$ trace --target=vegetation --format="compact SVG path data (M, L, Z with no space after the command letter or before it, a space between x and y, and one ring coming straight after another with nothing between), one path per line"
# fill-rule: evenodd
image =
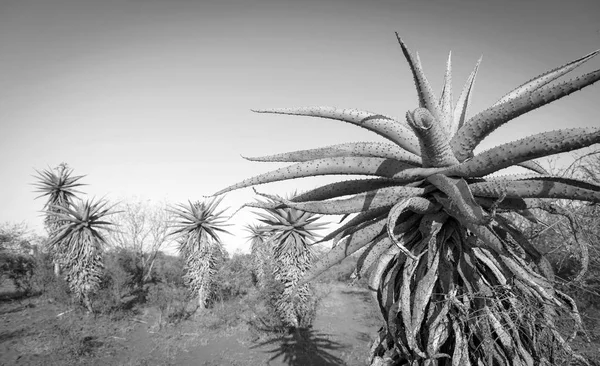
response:
M283 286L275 301L275 306L280 319L286 326L296 328L306 328L311 324L316 305L313 292L308 284L298 286L299 281L311 266L314 258L310 245L315 239L316 235L315 231L321 228L327 224L315 222L322 216L290 208L265 208L266 213L256 212L264 226L263 230L271 233L270 243L273 243L273 256L274 266L273 271L274 279Z
M55 222L61 223L49 238L48 247L53 248L61 248L61 262L66 272L66 280L72 293L85 304L89 312L93 312L90 296L99 289L103 270L102 254L106 239L102 232L109 230L112 223L104 220L110 213L110 207L106 207L107 201L92 201L71 203L69 207L52 206L52 211L47 212L55 218Z
M246 226L246 230L250 234L248 238L250 242L250 252L252 257L253 269L252 273L256 283L259 287L263 287L266 283L273 270L273 253L272 232L270 232L266 226L250 224Z
M66 163L62 163L54 169L56 173L51 170L36 171L38 180L35 184L41 194L38 198L47 196L47 201L44 206L46 213L44 224L48 235L52 235L59 230L63 223L59 221L59 217L52 214L59 212L59 207L68 208L72 203L78 192L75 188L83 184L77 182L85 176L72 176L73 171ZM65 265L64 258L66 248L58 247L49 247L50 251L54 259L54 270L57 277L60 275L60 268Z
M326 185L288 199L265 195L276 203L248 204L270 210L296 209L317 214L356 215L324 239L335 239L336 246L297 282L296 291L329 267L361 248L365 248L358 262L358 274L363 275L373 266L369 281L385 323L371 349L370 360L373 365L429 364L448 365L556 364L562 355L577 358L568 343L581 328L581 320L575 301L554 285L554 277L548 261L512 221L508 212L535 220L532 209L558 210L548 198L600 202L600 185L586 180L549 175L534 159L582 148L600 142L600 128L574 128L542 133L501 145L475 155L474 150L486 136L514 118L559 99L596 82L600 77L600 69L557 85L552 82L597 55L597 51L534 78L508 93L489 108L467 119L467 113L479 62L469 77L457 103L453 105L450 58L447 65L441 97L436 98L423 72L419 57L413 55L398 36L400 45L413 74L418 93L418 108L406 113L406 122L371 112L325 107L260 110L255 112L321 117L348 122L375 132L393 143L365 142L351 143L248 159L255 161L292 162L296 164L250 178L219 191L215 195L263 183L328 174L369 175L377 178L350 180ZM566 336L558 330L555 320L562 312L572 317L575 333ZM520 166L534 172L527 175L491 176L495 172L512 166Z
M224 210L217 212L217 208L222 199L215 199L203 202L191 202L187 205L180 204L171 211L176 216L171 234L178 238L180 254L185 258L185 270L184 281L190 292L191 296L197 297L198 307L205 308L210 297L217 263L224 254L223 246L218 236L219 232L227 232L224 228L226 219L223 215Z

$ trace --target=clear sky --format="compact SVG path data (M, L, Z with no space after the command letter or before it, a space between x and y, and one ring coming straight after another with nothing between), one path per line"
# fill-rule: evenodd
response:
M381 141L377 135L348 124L329 120L253 113L249 109L321 105L356 108L399 117L418 106L412 78L394 34L397 30L413 51L418 51L432 86L439 92L447 54L452 49L455 98L479 56L484 56L476 81L471 112L477 112L491 105L502 95L537 74L600 48L599 1L380 1L303 0L299 1L251 0L124 0L118 1L0 0L0 222L23 222L43 234L40 211L44 203L32 190L34 169L45 169L66 161L77 174L85 174L86 194L116 200L133 196L176 203L199 199L226 186L282 165L244 161L239 155L256 156L355 141ZM599 126L600 87L596 85L519 118L491 135L481 147L485 148L531 134L566 127ZM337 177L275 183L258 187L263 192L284 194L296 189L308 189ZM248 209L234 217L233 236L223 236L228 249L247 248L241 227L254 218ZM223 202L233 210L254 198L251 188L229 193ZM575 71L579 74L599 68L599 58Z

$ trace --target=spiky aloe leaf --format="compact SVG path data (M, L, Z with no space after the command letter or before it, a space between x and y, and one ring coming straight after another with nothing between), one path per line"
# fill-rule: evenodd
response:
M507 167L533 159L559 153L570 151L591 145L600 142L600 128L572 128L540 133L515 141L500 145L477 155L472 159L459 165L454 166L449 169L450 174L468 177L478 177L490 174Z
M374 132L398 145L400 147L414 154L420 155L418 142L411 130L404 123L390 117L363 111L352 109L344 109L332 107L303 107L299 108L289 108L258 110L252 110L257 113L270 113L318 117L338 120L350 123Z
M434 94L432 89L423 72L420 60L412 55L400 37L398 33L395 34L404 54L413 75L419 99L419 105L421 108L425 108L431 112L437 122L438 123L442 124L450 121L444 121L438 101ZM443 125L439 127L446 128Z
M389 187L397 184L397 182L393 180L385 178L384 179L377 178L373 179L365 179L349 180L328 184L308 191L297 195L290 199L292 202L301 202L327 200L344 196L353 195L381 188Z
M308 212L323 214L336 215L355 213L376 209L383 207L389 207L402 198L420 196L426 191L422 188L398 186L399 187L387 187L358 194L346 199L339 199L328 201L319 201L295 202L281 198L270 196L271 198L280 202L285 206Z
M498 105L525 95L557 79L575 69L591 59L600 53L599 49L580 58L546 72L528 81L505 95L496 102L493 106Z
M400 148L396 145L388 143L370 142L358 142L352 143L339 144L316 149L312 149L259 157L243 157L249 161L272 162L301 162L334 157L355 156L388 158L418 166L421 164L421 160L418 156Z
M439 99L439 103L441 111L441 115L443 116L443 122L448 129L450 128L453 120L453 106L452 83L451 56L451 51L448 56L448 57L445 75L441 94Z
M474 84L478 70L480 64L482 60L481 56L477 62L473 70L469 76L457 101L454 111L452 124L450 132L450 136L454 136L456 133L463 125L466 120L467 115L471 97L474 88Z
M593 84L600 79L600 70L598 70L556 85L547 85L532 92L490 108L476 115L467 121L457 132L452 138L450 143L457 159L462 162L471 155L473 150L477 147L482 140L499 127L511 120L523 114L559 99L583 88Z
M538 163L533 160L530 161L527 161L519 163L517 165L540 174L548 175L550 173L545 169Z
M541 179L530 179L518 181L487 182L473 183L469 187L473 195L483 197L500 197L504 195L508 198L542 198L565 199L572 199L595 202L600 202L600 191L585 189L566 183L543 178Z
M214 194L216 196L236 189L248 187L260 184L267 183L296 178L323 175L371 175L391 178L401 171L415 167L414 166L391 159L378 158L344 157L338 157L334 158L320 159L299 163L256 176L226 188Z

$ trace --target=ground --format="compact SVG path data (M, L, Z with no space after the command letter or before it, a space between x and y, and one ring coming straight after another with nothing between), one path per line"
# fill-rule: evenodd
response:
M0 308L0 364L8 365L245 365L364 365L371 339L380 325L379 315L372 313L370 296L366 290L342 284L330 284L321 286L320 292L324 294L312 329L291 334L267 335L252 328L247 321L239 321L234 315L228 318L223 316L232 304L216 305L216 310L198 314L195 318L159 330L159 310L147 309L131 319L110 320L106 318L89 316L80 311L70 311L64 306L39 298L1 303ZM244 317L246 313L237 315Z
M340 283L318 285L318 292L322 297L312 329L290 334L268 335L252 326L256 321L243 303L221 303L189 320L159 328L160 311L148 307L134 316L119 318L95 317L40 297L0 302L0 365L202 365L206 366L229 365L365 365L370 342L381 322L367 290ZM600 359L600 327L596 328L600 317L600 311L588 309L582 312L587 325L592 344L579 339L572 346L594 362Z

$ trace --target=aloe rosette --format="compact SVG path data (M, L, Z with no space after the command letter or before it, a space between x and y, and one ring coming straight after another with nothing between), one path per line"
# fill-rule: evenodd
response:
M276 208L267 206L277 202L278 197L269 197L269 202L260 202L255 205L263 208L263 212L255 212L263 226L262 232L268 232L270 236L267 244L271 246L270 251L273 257L273 276L275 280L282 284L282 291L275 300L275 305L279 318L286 326L296 328L305 328L311 324L314 304L314 294L308 283L299 286L299 282L306 273L310 269L315 257L311 246L315 241L317 231L328 224L317 221L323 216L287 207Z
M214 277L217 270L216 266L218 259L222 257L224 250L223 245L219 237L218 233L229 233L224 228L228 218L223 214L226 209L220 211L216 209L224 197L203 201L199 201L180 204L168 210L174 214L175 218L171 225L172 229L170 235L176 237L179 244L179 251L185 260L183 280L190 292L190 296L198 298L198 306L204 308L210 296Z
M439 98L435 96L424 74L418 55L413 55L398 36L401 48L413 74L418 96L418 108L406 113L406 121L361 110L321 107L258 110L254 112L318 117L348 122L376 133L390 142L359 142L247 159L266 162L289 162L295 164L250 178L226 188L216 194L275 181L322 175L366 175L371 177L331 183L288 199L270 196L277 203L248 206L296 209L317 214L356 215L322 240L333 240L336 244L329 253L308 271L298 285L302 285L352 253L364 248L358 262L357 274L363 276L370 273L369 282L385 323L371 349L370 360L373 364L456 365L547 365L555 363L561 354L575 355L567 342L574 337L560 333L554 321L558 314L569 314L577 330L582 325L574 300L553 286L552 269L545 258L503 213L514 213L531 218L533 208L549 208L548 198L600 202L600 186L591 182L549 175L534 159L582 148L600 142L600 128L571 128L536 134L474 154L481 141L498 128L516 117L559 99L596 82L600 77L600 69L561 83L556 80L597 55L596 51L533 78L505 95L489 108L471 117L467 115L480 59L468 79L457 101L453 104L450 56L447 63L442 92ZM512 166L520 166L532 172L526 175L494 176L495 172Z
M249 224L244 229L250 234L247 238L250 242L250 252L252 260L252 268L258 287L263 287L272 271L273 254L272 241L271 242L272 232L264 225Z
M37 176L34 177L38 180L34 184L41 195L35 198L48 197L44 207L46 213L44 221L44 225L46 230L49 235L53 235L60 227L63 224L54 213L60 212L59 207L67 208L71 205L79 192L76 188L83 185L79 180L85 176L76 176L72 175L73 171L66 163L61 163L57 168L38 171L36 170ZM60 270L60 266L64 265L63 248L57 246L49 247L55 264L55 273L58 277Z
M66 280L72 293L85 304L89 312L93 312L90 296L99 289L103 271L103 250L108 241L102 232L111 231L114 224L105 219L115 212L111 212L112 207L107 207L107 202L102 200L98 201L91 200L71 203L68 207L64 207L56 205L49 207L47 213L59 224L50 236L48 242L49 248L61 248L61 257Z

